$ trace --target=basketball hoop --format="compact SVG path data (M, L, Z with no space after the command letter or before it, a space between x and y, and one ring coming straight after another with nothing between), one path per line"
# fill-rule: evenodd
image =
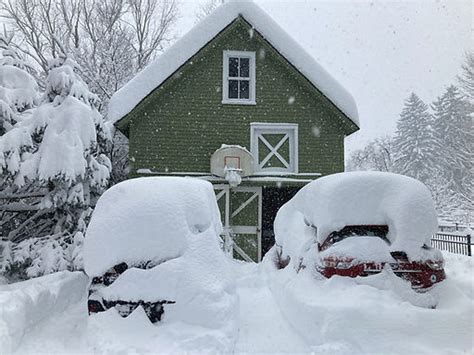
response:
M211 157L211 174L222 177L228 182L231 187L237 187L241 182L243 177L251 175L253 172L253 156L248 150L243 147L236 145L222 145L219 149L215 151Z

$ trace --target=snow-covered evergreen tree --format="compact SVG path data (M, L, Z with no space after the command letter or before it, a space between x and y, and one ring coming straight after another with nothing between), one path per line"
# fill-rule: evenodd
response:
M437 169L436 165L437 161L436 156L439 150L439 146L437 142L433 126L433 116L428 112L429 107L413 92L406 101L398 122L396 135L394 139L393 146L395 154L395 172L413 177L421 181L425 182L434 174Z
M38 87L36 81L28 72L25 64L17 53L11 46L12 35L5 32L0 34L0 135L10 130L15 123L21 119L22 113L34 107L36 101L38 97Z
M97 107L98 101L97 96L90 92L87 86L78 74L79 68L71 59L63 57L51 61L44 94L39 106L31 111L30 115L23 118L11 127L0 139L0 175L5 183L0 186L0 214L2 214L2 240L15 243L9 248L12 253L10 259L16 264L27 263L27 276L35 276L48 272L80 265L80 253L73 247L78 245L95 201L108 184L111 166L106 153L110 143L110 134ZM29 250L27 258L21 258L22 250ZM11 223L4 223L3 219L14 221Z
M466 54L466 62L462 66L462 74L458 78L461 90L462 90L472 105L474 105L474 52Z
M33 139L38 142L36 149L24 159L14 182L20 187L29 181L37 181L49 190L41 201L42 208L55 208L55 224L54 233L74 232L83 228L84 213L107 183L110 173L110 162L105 153L110 136L96 107L98 99L96 95L92 94L77 73L77 66L71 59L60 58L50 61L50 69L46 82L46 87L42 104L37 108L32 116L24 126L28 127Z
M470 111L469 104L456 86L452 85L446 89L445 93L436 100L432 106L434 113L437 138L441 144L442 148L441 155L444 166L442 170L445 178L449 185L448 187L456 196L461 209L472 211L473 207L474 165L474 130L472 118Z

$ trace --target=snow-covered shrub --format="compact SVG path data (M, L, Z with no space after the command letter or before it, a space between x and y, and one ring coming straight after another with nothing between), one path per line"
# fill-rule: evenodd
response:
M209 182L191 178L153 177L128 180L115 185L104 193L98 201L86 234L84 250L84 262L86 273L91 277L102 276L109 268L124 262L129 267L109 286L100 288L94 296L107 301L143 302L173 301L173 304L164 304L164 313L160 327L188 327L191 332L185 342L204 341L192 331L193 327L203 327L219 335L207 341L209 347L218 347L220 352L228 352L232 347L236 334L237 300L230 268L230 261L220 248L219 235L222 229L219 212L212 186ZM101 319L115 319L116 309L109 309L105 315L100 313L91 318L93 325ZM152 266L146 269L138 268L145 262ZM135 310L128 318L134 318Z

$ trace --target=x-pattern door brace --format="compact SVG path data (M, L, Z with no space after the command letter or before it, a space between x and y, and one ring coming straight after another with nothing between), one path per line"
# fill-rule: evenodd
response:
M259 192L256 192L249 198L239 206L236 210L232 212L231 218L235 217L238 214L246 207L256 198L259 196Z
M273 156L274 155L284 164L286 168L290 168L290 164L286 161L286 159L282 157L278 151L279 148L289 139L289 135L285 134L281 140L274 146L273 146L267 141L263 135L264 134L261 134L257 137L269 148L270 152L259 164L259 168L263 168L265 165Z

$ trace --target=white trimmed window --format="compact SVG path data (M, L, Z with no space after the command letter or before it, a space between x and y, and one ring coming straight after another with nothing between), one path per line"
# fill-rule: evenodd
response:
M223 51L223 103L236 104L255 104L255 52L237 51Z
M275 174L298 173L298 125L286 123L251 123L251 153L253 154L255 163L255 172L258 174Z

